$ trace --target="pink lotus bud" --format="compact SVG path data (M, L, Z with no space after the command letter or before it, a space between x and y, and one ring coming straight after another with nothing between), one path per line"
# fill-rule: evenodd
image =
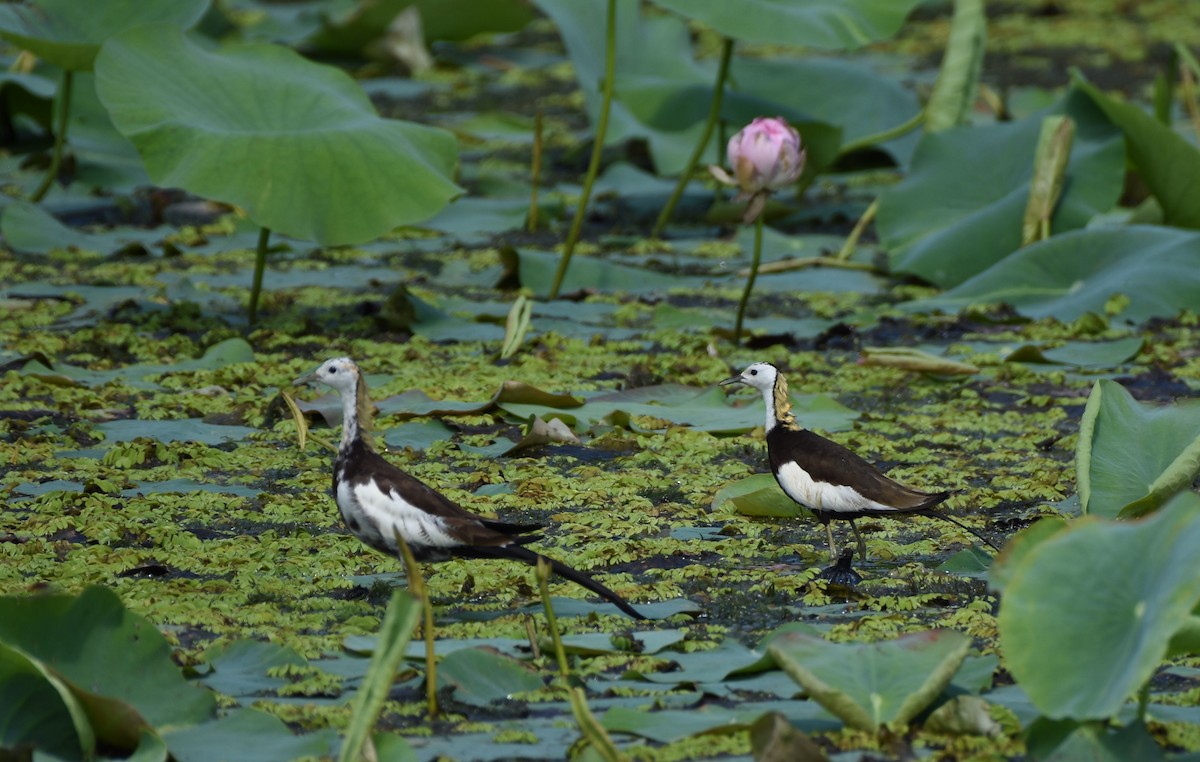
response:
M727 158L734 171L733 177L719 167L710 167L710 171L719 181L738 187L743 195L750 196L764 192L777 190L795 182L803 171L806 155L802 147L799 133L782 118L758 117L728 141Z

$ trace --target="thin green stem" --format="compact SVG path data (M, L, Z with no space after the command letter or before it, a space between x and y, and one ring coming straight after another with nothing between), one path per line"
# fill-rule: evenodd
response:
M51 162L46 174L39 186L32 195L30 200L35 203L40 202L46 195L57 176L61 165L65 147L72 93L73 77L73 72L67 68L63 73L62 83L59 90L59 106L58 123L55 129L55 136Z
M260 230L256 250L256 258L248 310L248 319L251 326L257 322L257 313L261 292L270 232L268 228L264 227Z
M658 238L671 217L708 145L719 120L724 91L734 44L734 39L726 37L723 41L722 51L708 117L701 136L667 203L661 211L651 233L651 238Z
M864 230L874 219L878 210L879 202L878 196L868 207L859 219L834 259L845 263L852 255Z
M398 530L394 530L394 535L401 554L408 583L409 592L420 601L423 615L422 632L425 646L426 676L426 691L427 707L430 717L436 717L439 711L436 689L437 680L433 609L429 593L418 563L410 548Z
M761 212L755 222L755 234L752 261L745 289L739 304L736 318L733 341L735 345L740 345L745 312L757 275L762 253L762 243L765 214Z
M537 231L539 212L539 187L541 171L543 144L543 128L542 113L540 109L535 112L534 123L534 137L531 162L531 193L530 206L527 218L527 231L532 232Z
M926 115L923 109L908 120L891 128L844 143L839 150L839 157L867 147L885 142L902 136L921 126L925 119Z
M575 247L579 239L587 206L600 166L615 87L616 29L616 0L607 0L605 73L602 88L602 102L595 133L593 149L582 191L555 276L549 294L550 299L557 298Z

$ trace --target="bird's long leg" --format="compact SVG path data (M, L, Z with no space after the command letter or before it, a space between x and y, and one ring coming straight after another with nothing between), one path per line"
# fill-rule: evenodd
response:
M838 554L830 520L824 522L826 530L831 563L836 563L838 559Z
M866 548L865 541L853 519L848 519L849 523L857 539L858 549L860 561L864 563L866 562Z
M436 691L436 658L434 644L434 620L431 599L418 563L405 540L398 530L394 530L394 535L404 563L409 591L421 601L424 618L422 627L426 652L426 688L427 704L430 717L435 717L438 713L438 705Z

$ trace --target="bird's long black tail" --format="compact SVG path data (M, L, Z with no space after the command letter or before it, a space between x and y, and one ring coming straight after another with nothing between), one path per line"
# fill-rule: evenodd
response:
M949 522L968 532L995 550L999 552L1000 548L989 539L976 530L964 524L950 516L936 510L930 510L925 515L935 517Z
M550 565L552 572L579 585L614 604L622 611L634 619L645 620L645 616L636 610L632 605L619 595L587 574L520 545L514 544L500 547L492 546L475 546L468 549L464 554L479 557L504 558L521 561L532 566L536 566L539 558L544 558Z

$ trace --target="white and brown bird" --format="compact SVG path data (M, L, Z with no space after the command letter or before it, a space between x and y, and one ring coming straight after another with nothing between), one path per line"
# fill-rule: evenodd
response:
M296 385L320 382L340 392L343 408L343 431L333 473L333 493L345 525L360 541L385 554L400 557L396 534L402 537L417 561L443 561L452 558L491 558L515 560L534 566L544 557L554 572L609 601L634 619L646 618L622 597L586 574L526 548L525 544L539 539L534 534L543 528L543 524L515 523L485 518L468 511L424 483L388 462L372 448L364 430L370 420L371 410L366 384L356 364L346 357L327 360L314 371L295 380Z
M785 378L772 363L761 362L750 365L738 375L722 381L720 385L745 384L762 392L766 410L766 441L771 470L779 486L791 499L812 511L825 526L832 565L825 574L835 581L852 584L862 579L851 567L852 553L838 557L831 525L833 519L848 520L857 539L860 560L865 561L865 542L854 521L861 517L906 514L928 515L948 521L964 529L993 547L992 543L974 530L937 511L936 507L952 495L950 491L927 493L895 482L855 453L800 426L793 415Z

